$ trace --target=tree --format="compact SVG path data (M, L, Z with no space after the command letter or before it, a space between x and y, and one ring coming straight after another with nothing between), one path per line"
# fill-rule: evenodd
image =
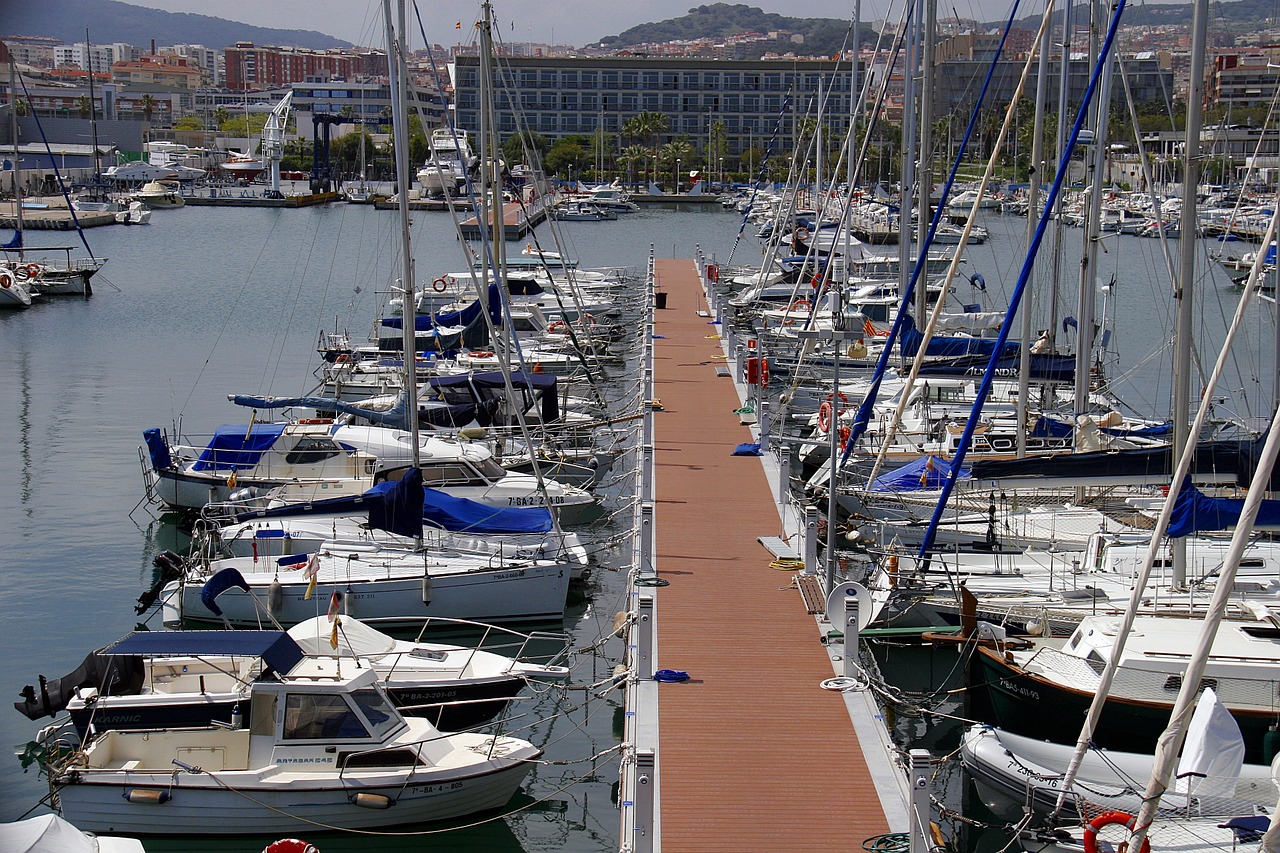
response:
M548 173L568 177L570 168L580 172L584 164L590 163L590 153L587 145L582 144L581 137L575 138L570 137L556 141L552 145L545 158L545 166Z
M157 105L156 99L149 93L144 93L140 100L140 104L145 120L150 122Z
M77 100L77 108L80 119L87 119L91 117L92 111L92 105L88 96L80 96Z
M203 130L205 125L197 115L185 115L176 120L173 125L175 130Z
M30 114L30 106L27 101L23 99L16 100L15 109L17 116L24 117Z
M680 173L693 163L694 149L686 137L681 136L661 147L658 152L658 161L664 173L672 175L675 179L677 188L683 183L684 176Z
M657 146L659 136L669 128L668 118L663 114L651 111L644 111L634 116L624 124L622 132L624 137L637 140L642 143L647 143L655 160L657 157Z
M543 135L535 131L524 130L508 137L500 146L504 160L509 164L533 164L543 162L551 146L550 141Z
M624 149L617 158L619 166L627 170L632 183L637 182L636 169L643 165L649 156L649 152L645 147L638 145L632 145Z

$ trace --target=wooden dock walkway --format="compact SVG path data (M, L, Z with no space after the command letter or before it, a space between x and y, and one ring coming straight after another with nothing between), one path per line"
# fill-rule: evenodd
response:
M659 592L657 667L689 672L690 681L660 685L658 710L661 844L663 851L859 851L864 840L889 831L889 822L842 696L818 686L833 675L832 663L792 581L793 573L771 569L772 555L756 539L780 534L781 519L759 457L730 455L738 444L755 440L734 411L741 405L732 379L716 372L726 363L693 260L657 260L657 289L666 293L666 310L656 310L655 393L662 405L655 422L656 567L660 576L671 583Z

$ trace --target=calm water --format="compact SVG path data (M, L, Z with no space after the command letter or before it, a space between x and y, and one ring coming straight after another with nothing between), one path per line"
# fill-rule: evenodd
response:
M142 508L141 433L146 427L184 424L195 432L245 416L225 399L228 393L295 394L312 388L319 331L343 329L362 339L396 274L398 216L368 207L334 205L304 210L188 209L155 211L148 226L102 228L88 233L96 254L110 258L91 300L67 299L0 316L0 340L10 365L0 375L1 422L11 448L0 456L0 584L0 686L12 699L39 674L57 678L77 665L86 653L135 627L134 600L151 583L153 554L180 544L177 532ZM517 805L526 807L508 819L427 839L442 850L615 850L616 818L610 791L618 776L612 755L593 763L586 759L616 744L621 728L618 696L600 698L578 691L520 706L532 717L550 717L530 734L556 763L533 772ZM1138 412L1155 416L1168 414L1169 355L1160 351L1171 327L1170 286L1157 270L1156 241L1118 236L1105 241L1099 276L1116 275L1112 373L1128 373L1120 389ZM714 208L649 209L613 223L562 223L563 250L589 265L622 265L642 270L651 246L659 257L692 257L695 245L725 261L736 238L738 215ZM1241 414L1266 414L1274 373L1272 307L1260 306L1253 311L1250 344L1233 369L1231 407ZM992 241L970 250L968 272L981 271L988 285L986 295L960 292L998 306L1017 276L1023 227L1013 219L991 216ZM565 620L580 647L607 633L623 601L619 573L599 570ZM413 214L420 281L467 267L467 261L444 214ZM1211 359L1235 299L1226 277L1206 263L1198 325ZM10 760L0 760L0 819L15 820L32 808L47 790L43 781ZM605 677L621 652L616 640L580 662L573 681L580 686ZM0 738L7 746L27 742L39 726L14 711L0 709ZM406 848L423 840L316 838L322 850ZM1069 229L1063 277L1074 291L1079 231ZM200 844L201 849L259 851L262 838ZM735 263L759 260L751 225L734 255ZM926 734L910 723L897 727L903 738ZM179 849L175 842L147 841L148 850ZM32 242L62 245L66 239L35 234ZM545 225L538 232L545 248L555 248Z

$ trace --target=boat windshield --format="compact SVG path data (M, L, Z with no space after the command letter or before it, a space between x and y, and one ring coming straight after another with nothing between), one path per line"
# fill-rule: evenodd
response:
M356 705L371 725L376 736L383 736L395 728L401 719L399 713L393 709L381 691L373 688L368 688L355 691L352 695Z
M290 693L286 699L283 739L290 740L350 739L354 738L369 739L370 735L364 724L343 695L330 693L320 694Z

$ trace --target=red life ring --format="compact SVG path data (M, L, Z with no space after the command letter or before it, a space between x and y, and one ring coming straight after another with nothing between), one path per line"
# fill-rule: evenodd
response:
M833 408L830 402L828 401L821 404L818 411L818 427L821 432L826 433L829 431L833 414Z
M434 280L432 284L433 290L438 293L442 293L446 291L448 287L448 280L443 275Z
M1135 828L1136 818L1126 813L1118 811L1110 811L1099 815L1090 821L1084 829L1083 843L1086 853L1100 853L1096 835L1105 826L1115 824L1125 826L1131 834ZM1144 837L1142 846L1139 853L1150 853L1150 838Z
M494 353L490 351L474 351L469 354L472 358L488 358L493 357Z
M848 404L848 397L842 392L834 392L828 394L826 399L828 403L833 402L837 397L842 405L842 407Z
M8 269L0 269L0 288L5 289L9 289L14 282L14 276Z
M801 298L796 300L788 307L788 311L808 310L811 304L808 299Z
M797 240L802 241L806 240L810 237L810 232L808 228L801 226L795 230L794 235Z
M562 320L557 320L548 325L548 333L558 333L562 332L567 333L569 326L567 322Z
M29 278L34 278L39 275L42 270L38 264L32 263L28 263L25 268L25 269Z
M290 838L275 841L270 844L264 849L263 853L319 853L317 848L309 843L298 839Z
M350 354L343 353L338 355L335 359L335 364L343 364L350 363L352 360Z

